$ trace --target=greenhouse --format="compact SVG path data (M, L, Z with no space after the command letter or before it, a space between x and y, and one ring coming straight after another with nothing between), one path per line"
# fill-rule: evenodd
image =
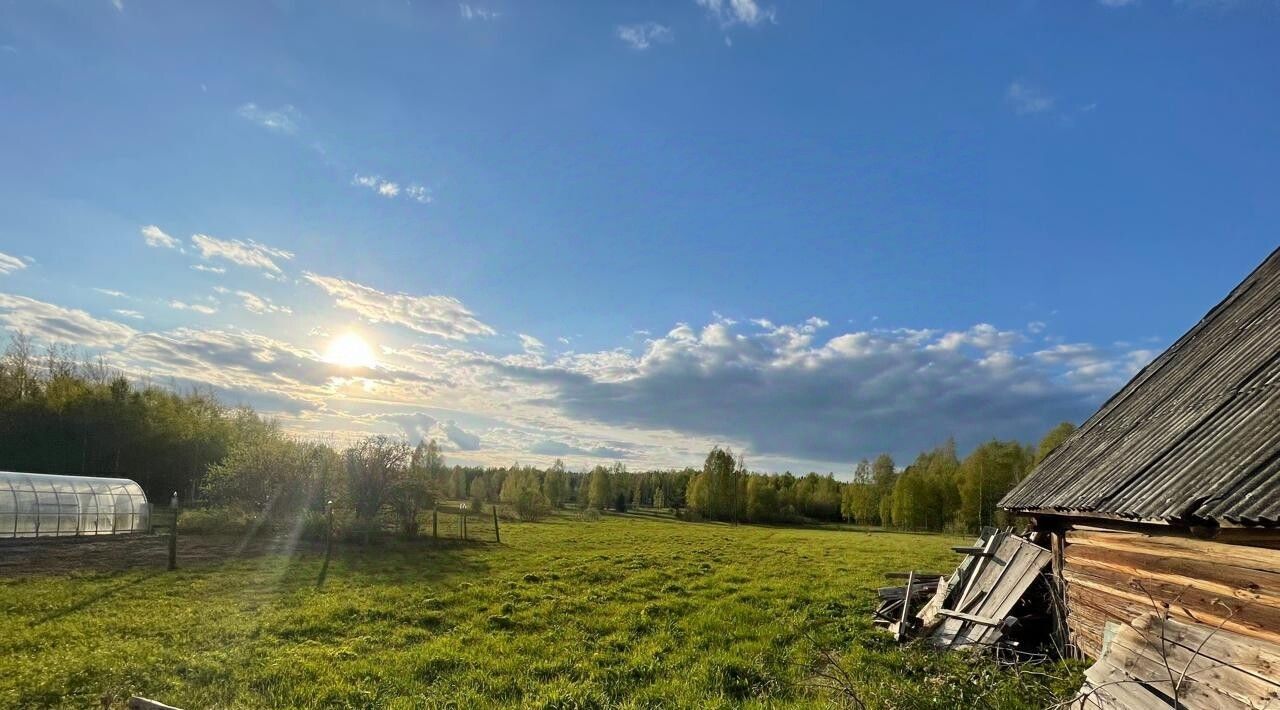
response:
M149 527L149 508L145 494L138 484L129 479L20 473L0 471L0 538L105 535L148 531Z

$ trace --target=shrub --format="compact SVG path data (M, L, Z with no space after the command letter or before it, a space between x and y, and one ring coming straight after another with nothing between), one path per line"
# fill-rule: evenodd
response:
M599 510L592 508L588 508L579 512L579 519L588 522L597 522L601 520L601 514Z

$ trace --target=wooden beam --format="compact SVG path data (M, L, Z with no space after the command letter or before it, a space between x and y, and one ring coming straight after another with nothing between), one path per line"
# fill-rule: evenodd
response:
M1004 622L1001 620L955 611L944 609L939 609L938 614L945 617L955 618L984 626L993 627L1001 626Z

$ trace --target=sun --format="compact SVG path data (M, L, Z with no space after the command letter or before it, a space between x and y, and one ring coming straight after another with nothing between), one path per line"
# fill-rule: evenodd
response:
M326 361L344 367L372 368L377 364L374 352L370 345L360 336L352 332L348 332L332 340L325 354Z

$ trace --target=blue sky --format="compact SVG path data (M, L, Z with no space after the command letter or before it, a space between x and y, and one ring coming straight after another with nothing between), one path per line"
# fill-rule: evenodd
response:
M343 440L369 432L442 438L456 461L544 463L559 455L577 467L620 458L635 468L696 463L714 442L747 452L753 468L848 471L857 459L886 449L903 458L954 434L963 448L989 437L1033 439L1060 419L1079 420L1204 313L1276 247L1280 208L1280 5L1269 0L937 3L693 0L618 3L438 2L5 2L0 9L0 324L47 342L65 342L160 383L212 386L230 402L251 402L297 433Z

